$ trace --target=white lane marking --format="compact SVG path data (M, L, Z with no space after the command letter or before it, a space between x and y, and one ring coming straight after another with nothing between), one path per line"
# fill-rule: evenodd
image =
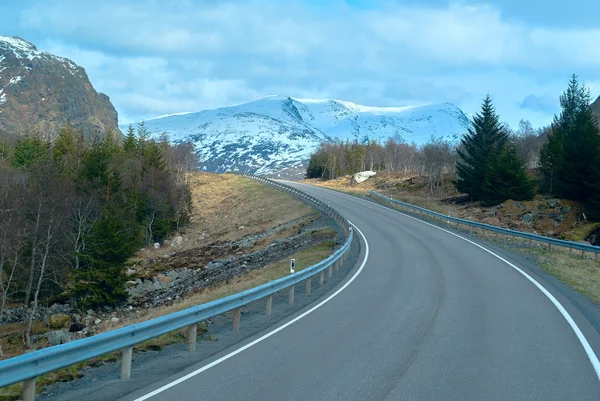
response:
M270 337L301 319L324 305L340 293L352 283L356 279L363 269L368 259L369 253L369 245L367 240L363 233L357 226L350 222L361 236L365 244L365 256L361 265L354 275L341 287L335 292L315 306L288 322L238 349L178 379L147 394L134 400L137 401L144 401L164 391L201 373L223 362Z
M597 377L600 382L600 361L582 332L571 316L558 300L547 290L532 277L520 268L492 251L462 236L440 227L416 218L396 209L392 209L379 204L356 197L352 197L387 210L396 212L406 217L430 226L445 232L468 242L496 257L510 266L521 274L541 291L554 305L559 311L571 327L584 349L595 371Z

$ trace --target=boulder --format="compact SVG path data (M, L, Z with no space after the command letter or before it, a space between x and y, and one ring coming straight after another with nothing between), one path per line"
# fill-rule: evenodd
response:
M66 343L70 341L70 337L69 333L65 330L56 330L48 333L47 337L50 345L53 346Z
M49 316L48 321L48 325L49 325L51 329L59 329L65 327L71 320L70 316L69 316L65 314L57 314Z
M552 208L556 208L561 206L561 201L558 199L549 199L545 202L547 202L548 206Z
M95 325L99 325L102 321L101 319L97 318L96 318L94 322Z
M182 236L177 236L172 240L171 247L172 247L176 248L182 245L183 241L183 240Z
M112 317L111 320L112 323L118 323L119 321L120 320L116 317Z
M69 331L69 332L73 333L74 332L79 332L85 329L86 327L86 325L82 323L74 323L70 326Z
M529 226L533 225L535 219L532 213L526 213L521 217L521 221L525 224L529 225Z
M173 278L171 277L160 274L157 277L159 282L162 283L169 283L173 281Z
M158 243L154 243L154 245L153 245L155 249L159 249L160 247L160 243L156 242Z
M361 183L365 181L371 177L376 175L377 173L373 171L363 171L365 172L360 172L353 175L351 181L352 185Z

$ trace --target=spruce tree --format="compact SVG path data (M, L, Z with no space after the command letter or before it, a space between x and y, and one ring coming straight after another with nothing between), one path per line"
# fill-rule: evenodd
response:
M563 140L564 136L562 130L553 127L548 140L542 147L540 151L539 163L540 169L540 188L543 192L554 193L556 189L557 174L562 170L562 164L564 163L563 144Z
M576 75L573 75L567 89L560 97L561 111L560 116L555 116L552 128L552 134L548 143L544 145L540 153L540 164L543 183L549 183L549 185L544 185L549 191L570 199L586 202L593 195L594 187L600 176L596 166L598 154L600 150L600 138L595 120L590 107L591 100L588 88L584 85L580 85Z
M488 94L483 101L481 112L476 114L472 121L473 129L469 128L468 133L462 138L460 147L457 151L459 158L456 168L457 172L457 179L454 183L458 191L468 194L472 200L480 200L482 195L482 187L485 180L485 175L488 162L493 150L501 148L506 143L508 136L503 127L492 103L491 97Z
M137 150L137 140L135 132L133 126L129 125L128 130L123 144L123 148L126 154L130 155L134 154Z
M482 188L482 194L481 199L483 205L494 205L499 204L509 199L516 200L529 200L533 198L534 194L534 183L528 176L526 172L522 161L519 157L514 147L507 144L491 153L485 173L485 179Z

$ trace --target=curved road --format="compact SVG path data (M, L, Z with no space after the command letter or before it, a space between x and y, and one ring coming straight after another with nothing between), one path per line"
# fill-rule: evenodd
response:
M345 288L327 302L287 327L225 360L218 359L239 348L241 344L179 375L128 396L130 400L410 400L600 400L600 382L588 355L569 323L543 292L507 263L472 243L422 222L372 203L326 189L294 184L332 205L353 223L365 237L361 241L361 254ZM592 346L598 350L600 338L581 314L561 294L555 294ZM185 374L200 369L204 371L179 382L172 382Z

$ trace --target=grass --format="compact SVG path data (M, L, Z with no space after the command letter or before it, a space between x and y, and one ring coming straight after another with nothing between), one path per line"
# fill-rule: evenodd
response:
M285 259L268 265L261 269L250 271L241 276L217 285L190 296L175 304L160 309L144 311L134 320L129 320L127 324L134 324L218 299L258 286L289 274L289 260ZM109 354L69 366L69 367L38 377L36 381L36 388L39 394L45 386L60 382L67 382L83 376L85 369L120 360L120 352L114 352ZM336 243L332 240L297 253L290 257L296 259L296 272L309 267L325 259L331 255ZM187 340L186 329L181 329L141 343L134 347L135 352L156 351L173 344L182 343ZM22 382L0 389L0 401L16 401L22 397ZM318 234L327 237L334 237L336 233L333 229L319 230ZM203 323L199 323L198 334L201 339L207 330ZM115 330L117 324L109 328ZM208 336L205 340L211 340Z
M536 263L542 268L555 276L561 281L573 289L585 295L595 303L600 304L600 264L589 258L582 258L574 254L570 254L565 250L557 250L548 251L547 247L530 249L528 248L516 249L519 253L533 256Z

